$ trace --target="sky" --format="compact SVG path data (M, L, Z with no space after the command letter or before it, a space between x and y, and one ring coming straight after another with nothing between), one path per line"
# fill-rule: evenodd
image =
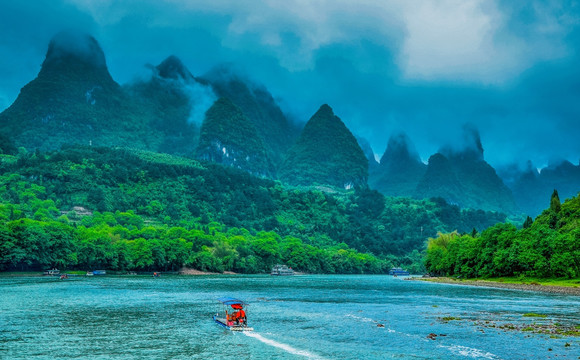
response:
M392 134L407 133L424 162L442 147L461 146L466 125L479 131L486 161L498 167L515 162L523 165L529 159L539 168L564 158L578 165L580 157L580 3L576 1L428 0L403 1L375 0L210 0L206 1L184 0L0 0L0 111L12 104L23 86L37 76L51 37L63 30L84 32L94 36L103 48L111 75L119 84L129 83L147 71L147 64L157 65L169 55L177 55L195 76L201 76L216 66L225 64L249 79L266 87L291 119L305 123L323 103L328 103L353 133L368 140L379 158Z

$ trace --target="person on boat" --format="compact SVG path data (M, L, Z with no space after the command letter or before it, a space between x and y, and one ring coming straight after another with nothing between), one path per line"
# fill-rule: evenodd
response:
M245 311L242 308L240 311L239 309L238 316L239 322L246 324L247 322Z

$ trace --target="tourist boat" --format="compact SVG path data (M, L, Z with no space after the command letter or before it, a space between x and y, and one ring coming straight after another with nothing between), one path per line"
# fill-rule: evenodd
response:
M409 272L401 268L393 268L389 271L389 275L398 276L408 276L410 275Z
M54 269L46 270L43 273L43 275L50 276L59 276L60 274L60 270L53 268Z
M241 300L229 297L222 297L217 299L222 305L222 309L213 316L213 320L219 325L231 331L253 331L253 328L247 326L247 319L246 312L248 304Z
M287 266L278 264L273 267L271 271L271 275L278 276L288 276L293 275L295 274L293 270Z

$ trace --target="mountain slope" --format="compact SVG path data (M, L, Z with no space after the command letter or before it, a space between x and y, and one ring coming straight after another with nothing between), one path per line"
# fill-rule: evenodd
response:
M447 147L442 148L440 153L434 155L430 158L426 173L418 184L415 196L419 198L440 197L463 208L480 209L515 214L519 212L510 189L506 186L497 174L494 168L485 161L483 155L484 151L478 131L467 125L464 129L462 149Z
M150 66L152 71L151 78L135 82L125 86L126 90L145 112L151 115L151 126L156 132L164 133L163 142L157 150L164 152L185 155L193 155L198 144L199 138L199 130L206 111L217 98L209 86L199 83L177 56L170 56L155 67Z
M502 177L510 180L506 182L512 191L515 199L518 205L527 215L536 216L540 214L546 205L546 200L555 188L563 200L575 196L580 192L580 165L574 165L566 160L555 164L552 164L538 171L529 161L525 169L518 169L513 167L502 172Z
M238 168L260 176L271 176L274 171L268 157L266 149L253 124L244 114L240 108L235 105L227 98L220 98L207 112L201 128L200 140L196 154L202 159Z
M69 143L90 144L104 146L129 145L139 148L156 148L162 140L161 134L150 133L147 128L148 116L136 106L111 77L108 71L104 54L96 40L89 35L64 32L56 35L51 41L44 61L37 78L24 86L15 102L0 115L0 132L10 135L16 146L21 146L31 149L53 149Z
M279 167L285 154L297 138L299 134L299 128L290 122L283 113L270 93L264 87L248 82L224 67L219 67L197 80L210 84L217 96L227 98L234 104L240 108L244 114L253 124L260 138L265 145L269 156L275 167Z
M380 161L380 165L370 172L369 181L369 185L383 194L387 196L401 196L412 197L419 182L425 173L427 166L421 162L420 158L413 145L407 135L403 134L392 135L389 139L388 146Z
M279 172L280 179L290 184L299 185L325 184L343 188L348 188L366 184L368 176L368 162L356 139L339 118L335 116L330 106L325 104L316 112L308 122L296 143L288 152L285 160Z

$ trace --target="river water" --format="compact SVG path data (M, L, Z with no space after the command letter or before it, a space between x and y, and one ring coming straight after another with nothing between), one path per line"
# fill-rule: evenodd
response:
M388 276L336 276L310 275L287 277L225 275L221 276L103 277L75 277L68 280L40 277L0 277L0 359L337 359L580 359L580 337L561 337L497 328L504 323L522 327L534 322L580 325L580 297L520 291L406 281ZM256 331L245 333L232 333L213 323L211 317L219 308L216 298L230 296L249 301L248 322ZM527 313L544 314L546 318L523 317Z

